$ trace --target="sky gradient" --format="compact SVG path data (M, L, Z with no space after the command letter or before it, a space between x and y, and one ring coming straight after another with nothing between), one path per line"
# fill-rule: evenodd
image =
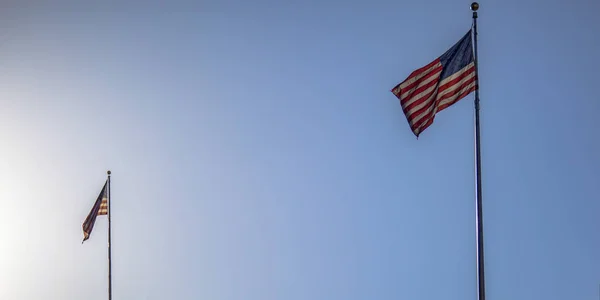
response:
M81 225L103 185L108 168L112 171L113 299L309 300L476 299L473 115L473 94L437 115L435 122L417 140L411 132L398 102L389 89L454 45L471 27L470 1L290 1L235 1L123 3L119 5L67 3L52 6L6 2L0 10L0 299L23 300L107 299L106 217L98 217L91 238L82 245ZM596 88L600 49L599 1L480 1L479 46L486 280L488 300L529 300L600 299L600 205L597 190L600 179L600 101Z

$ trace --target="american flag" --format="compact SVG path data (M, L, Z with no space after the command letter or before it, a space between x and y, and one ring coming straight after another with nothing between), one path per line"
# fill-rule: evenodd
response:
M436 113L450 106L478 88L477 77L473 52L471 29L466 35L445 53L427 65L412 72L406 79L391 90L394 95L398 98L413 133L417 136L433 123Z
M88 239L93 229L97 215L108 215L108 207L107 186L108 180L107 180L95 203L90 212L86 218L82 226L84 234L84 238L82 243Z

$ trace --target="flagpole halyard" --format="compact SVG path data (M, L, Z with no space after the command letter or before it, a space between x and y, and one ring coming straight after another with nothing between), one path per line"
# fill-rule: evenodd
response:
M477 269L478 291L478 300L485 300L485 284L484 261L483 221L482 198L481 162L480 135L480 118L479 79L478 64L477 41L477 22L479 5L476 1L471 4L471 9L473 12L473 41L474 61L476 74L477 74L474 105L475 113L475 143L476 177L476 218L477 226L476 230L477 238Z
M108 223L108 300L112 300L112 275L111 252L111 199L111 188L110 184L111 180L111 171L109 170L107 171L108 179L108 192L107 207L108 213L107 211Z

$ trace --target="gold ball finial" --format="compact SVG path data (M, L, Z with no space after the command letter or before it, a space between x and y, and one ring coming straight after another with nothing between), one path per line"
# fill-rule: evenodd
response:
M477 2L473 2L470 7L473 12L474 10L474 12L478 10L479 8L479 4Z
M107 172L108 175L111 175L111 171L109 169Z

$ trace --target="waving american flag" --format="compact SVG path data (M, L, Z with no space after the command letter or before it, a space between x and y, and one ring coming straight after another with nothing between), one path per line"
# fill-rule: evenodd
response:
M398 98L412 131L417 137L428 127L433 123L436 113L450 106L478 88L476 71L472 43L472 31L470 30L457 43L442 55L427 65L412 72L406 79L391 90L394 95Z

